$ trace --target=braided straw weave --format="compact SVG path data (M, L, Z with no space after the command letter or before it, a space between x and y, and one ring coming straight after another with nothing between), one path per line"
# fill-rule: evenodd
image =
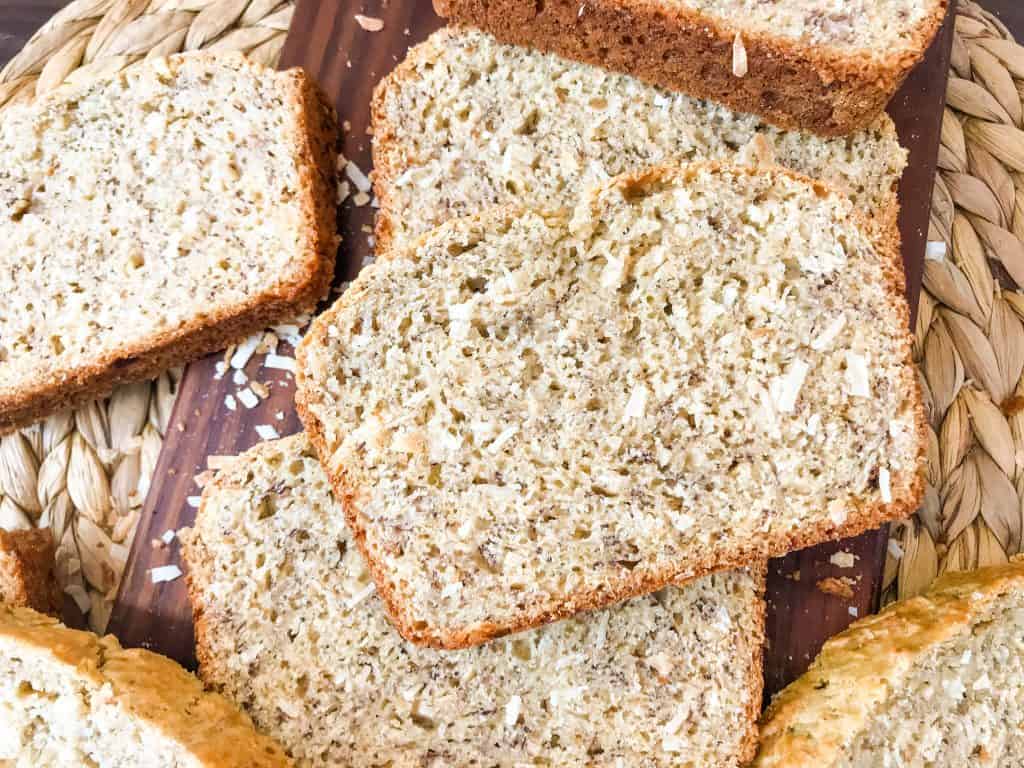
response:
M152 381L120 387L109 399L96 401L74 413L61 414L0 440L0 529L49 525L58 543L57 574L66 591L89 616L90 625L99 632L105 628L150 483L182 372L174 369ZM145 58L198 49L243 52L265 64L275 66L295 7L292 0L75 0L48 21L0 73L0 109L46 92L63 84L113 74Z
M962 0L958 7L930 227L930 241L914 347L930 426L927 492L922 509L910 519L892 527L883 585L886 601L918 594L939 574L1002 562L1022 549L1022 501L1024 497L1024 359L1024 256L1024 51L1001 22L977 4Z

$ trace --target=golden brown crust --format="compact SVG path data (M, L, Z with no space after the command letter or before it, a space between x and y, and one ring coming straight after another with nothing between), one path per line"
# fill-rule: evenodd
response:
M28 607L40 612L55 615L59 613L61 605L61 592L55 576L55 544L49 528L10 531L0 529L0 603L15 607Z
M256 732L249 718L221 696L207 692L196 678L171 660L142 649L123 649L112 635L101 638L91 633L69 629L56 620L28 609L0 606L0 652L17 653L20 658L59 667L97 691L104 686L109 686L112 700L130 717L156 729L207 768L274 768L293 765L281 748L272 740Z
M915 660L933 648L971 630L976 619L980 620L991 603L1011 591L1024 590L1024 560L1016 559L1009 564L942 576L924 595L893 604L879 614L862 619L828 641L807 672L776 696L762 720L760 751L751 766L763 768L809 768L834 764L847 740L864 728L875 707L880 704L910 669Z
M192 361L224 347L273 323L313 309L328 294L333 274L337 241L334 212L334 147L338 135L333 113L311 79L297 68L284 73L288 80L287 99L295 113L297 133L293 156L300 172L304 227L303 266L273 289L229 307L212 309L208 316L97 357L92 364L46 376L0 397L0 436L50 415L108 395L118 384L150 378L169 368ZM250 66L244 59L231 57L217 60L239 67Z
M893 520L906 518L916 510L924 493L927 428L919 384L912 361L909 310L904 297L905 283L898 233L894 228L875 228L862 213L851 211L857 225L871 238L882 261L892 306L904 322L902 381L897 383L915 416L917 454L914 465L892 475L892 503L862 500L855 503L843 522L838 524L823 513L821 521L800 531L782 533L756 541L743 542L731 550L712 553L699 560L690 560L655 572L637 567L597 591L578 591L567 594L560 605L548 608L528 607L506 622L481 622L471 627L438 631L433 627L417 627L391 586L387 573L366 545L366 531L359 511L360 489L352 486L342 467L337 467L322 426L311 407L322 395L308 383L305 374L308 349L325 344L331 319L341 308L360 301L358 284L344 294L331 309L316 319L297 351L296 406L301 420L345 512L347 521L393 623L404 638L414 643L452 650L474 646L495 638L562 619L655 591L671 583L680 584L713 572L749 568L786 553L828 541L854 536ZM620 186L639 194L651 185L704 168L752 174L769 173L809 183L822 195L835 194L827 185L785 168L758 169L717 162L705 162L682 166L660 166L613 178L606 184ZM462 221L475 222L508 216L511 207L503 207L467 217Z
M858 56L825 46L805 43L781 36L760 35L718 23L713 17L655 0L550 0L544 4L525 0L434 0L435 12L453 22L485 29L503 42L529 46L632 75L656 85L724 103L734 109L759 115L782 128L807 130L826 136L845 135L865 127L880 113L911 70L918 63L944 20L949 0L936 0L933 12L914 30L912 44L886 58ZM741 32L750 66L745 77L733 76L733 40Z

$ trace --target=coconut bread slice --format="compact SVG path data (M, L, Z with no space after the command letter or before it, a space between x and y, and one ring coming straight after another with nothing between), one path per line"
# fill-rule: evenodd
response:
M445 653L407 644L392 627L314 451L303 434L257 446L236 459L205 487L193 530L181 534L194 613L201 678L244 707L261 728L278 739L302 766L431 766L512 768L523 765L594 766L678 766L684 763L710 768L736 768L752 757L761 698L761 649L764 633L763 568L709 576L681 588L670 586L652 595L473 649Z
M697 164L622 176L586 196L574 212L502 209L451 222L364 271L332 308L317 319L298 351L297 405L393 620L408 640L456 649L658 589L665 585L862 531L914 511L923 490L925 424L910 346L901 262L895 244L873 232L848 199L789 171Z
M480 26L505 42L539 48L613 70L622 71L658 85L727 104L732 108L761 115L775 124L835 136L847 135L866 126L880 114L914 66L921 60L944 19L948 0L599 0L590 3L573 0L433 0L436 11L453 23Z
M303 71L275 72L236 55L205 54L147 61L107 79L56 92L29 105L5 111L0 127L0 290L0 433L108 393L117 383L147 377L220 348L270 324L313 308L328 290L335 256L333 115Z
M444 28L410 51L407 56L377 87L372 107L375 193L380 202L376 235L378 254L407 244L450 218L476 213L496 204L514 204L532 208L571 207L583 189L607 181L610 176L665 163L739 159L779 164L827 183L849 195L861 210L884 226L894 226L899 208L895 188L907 161L892 122L885 114L847 137L827 139L797 131L780 130L751 115L734 112L721 104L663 90L631 77L523 47L503 44L479 31Z
M777 695L765 715L761 731L762 745L752 768L876 768L884 766L926 766L934 768L1024 765L1024 693L1024 560L1017 559L1008 564L943 576L923 595L890 606L880 614L863 619L827 642L807 673Z
M121 648L116 639L66 628L56 620L31 610L0 605L0 765L24 768L43 766L95 766L99 768L280 768L294 765L274 741L254 731L250 720L224 698L206 691L197 679L173 661L145 650Z

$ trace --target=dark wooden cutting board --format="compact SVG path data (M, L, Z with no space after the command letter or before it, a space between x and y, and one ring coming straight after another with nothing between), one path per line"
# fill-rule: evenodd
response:
M194 663L191 617L183 579L158 585L151 584L149 568L178 562L177 546L155 547L150 543L165 532L189 525L195 512L186 499L199 493L193 477L206 468L208 454L234 454L260 441L254 426L271 423L282 436L300 428L293 409L291 376L279 371L257 377L273 380L270 397L254 409L226 410L223 398L239 389L227 377L214 378L217 355L191 365L185 376L110 627L128 645L148 646L190 665ZM343 153L367 172L370 167L370 137L367 133L368 106L373 87L403 56L408 47L418 42L441 24L424 0L353 3L299 0L281 67L301 65L314 75L336 106L344 126ZM792 554L770 564L766 693L772 693L804 670L825 639L876 607L885 548L885 532L878 532ZM904 144L910 149L910 165L901 183L903 253L908 275L908 293L914 304L919 292L952 26L947 23L921 66L913 74L889 108ZM350 202L339 212L343 242L338 259L338 281L352 279L368 252L367 232L372 220L372 206L355 207ZM816 587L818 580L831 576L853 578L854 596L849 600L827 595ZM356 12L384 19L383 31L366 32L355 20ZM830 555L841 550L858 556L854 568L840 569L829 562Z

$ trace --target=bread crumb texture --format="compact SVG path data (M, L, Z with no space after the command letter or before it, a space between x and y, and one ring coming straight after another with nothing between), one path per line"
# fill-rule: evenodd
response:
M919 25L935 13L936 0L788 0L773 0L767 3L762 0L663 0L661 4L668 9L685 8L714 18L726 20L750 34L785 37L819 46L825 46L885 61L904 50L915 51L920 44Z
M1021 685L1024 680L1024 561L1018 558L1009 564L941 577L927 594L890 606L879 615L865 618L828 642L807 673L777 696L767 712L762 727L762 746L754 768L894 768L905 766L944 768L1021 765L1024 761L1024 739Z
M848 200L788 171L698 165L659 169L614 180L584 198L573 214L500 210L451 222L390 259L366 268L339 301L316 321L299 350L298 405L397 622L408 638L455 647L728 566L734 566L860 530L912 511L922 490L924 419L909 350L908 315L896 246L874 241ZM892 504L882 498L878 474L887 468Z
M532 766L536 765L589 766L738 766L751 756L761 696L760 648L763 638L763 572L718 574L681 588L671 587L611 608L464 651L440 652L407 644L392 627L315 454L302 434L251 449L206 487L194 529L182 533L196 623L201 676L245 708L261 728L278 738L302 766Z
M172 661L147 651L122 649L113 636L104 637L63 627L58 621L26 608L0 607L0 765L24 768L43 766L95 766L99 768L278 768L293 764L274 742L254 731L251 721L222 696L204 691L201 682Z
M54 570L55 544L49 528L6 531L0 528L0 604L19 607L29 607L44 613L58 613L61 603L61 593Z
M0 428L9 415L3 412L44 391L80 387L104 369L129 370L151 349L181 341L180 359L206 351L187 348L191 333L220 322L229 325L219 333L229 339L254 329L230 325L232 320L263 305L271 315L289 315L313 305L326 288L332 266L319 251L334 234L322 232L312 193L322 174L310 145L323 141L320 108L313 88L299 71L278 73L234 56L197 55L155 61L6 112L0 126L0 294Z
M573 204L580 191L616 175L663 163L742 158L753 162L748 146L756 139L770 150L771 160L846 191L863 211L894 227L898 208L894 190L907 160L889 117L882 115L866 129L835 140L774 128L749 115L736 113L721 105L662 90L635 79L518 46L503 45L484 33L444 28L415 49L377 89L373 105L375 189L381 204L377 233L380 250L407 243L449 218L475 213L493 204L516 203L529 207L556 208Z

